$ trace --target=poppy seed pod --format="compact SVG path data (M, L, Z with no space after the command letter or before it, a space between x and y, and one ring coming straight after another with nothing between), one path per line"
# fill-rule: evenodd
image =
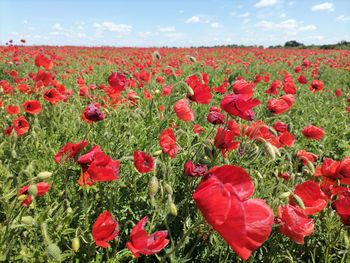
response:
M150 179L148 184L149 196L152 198L156 195L159 189L159 183L157 177L153 176Z

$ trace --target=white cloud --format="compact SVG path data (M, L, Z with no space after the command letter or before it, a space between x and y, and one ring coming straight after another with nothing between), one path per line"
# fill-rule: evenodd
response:
M18 36L20 34L17 32L11 32L12 35Z
M57 23L51 28L55 30L62 31L63 30L62 26L59 24Z
M98 23L93 24L93 27L97 29L98 32L109 31L109 32L113 32L126 33L131 32L132 26L124 24L117 24L119 25L109 22L104 22L101 24L96 24Z
M312 25L307 25L309 26L304 26L299 28L299 31L311 31L316 30L316 26Z
M339 21L350 21L350 17L346 17L343 15L339 15L341 16L338 16L336 20Z
M285 15L287 14L283 13L278 17L281 18L285 18L287 16Z
M245 13L237 16L240 17L248 17L249 16L249 12L247 12Z
M180 10L179 13L182 14L184 13L184 10Z
M212 23L211 22L211 27L215 28L219 28L223 26L219 23L217 22L216 22Z
M163 28L159 26L157 26L157 30L161 32L175 32L176 31L175 27L165 27Z
M185 23L199 23L200 22L200 18L197 16L193 16L185 21L187 22Z
M334 10L334 5L332 3L326 2L318 5L316 5L312 6L312 11L316 11L327 10L331 12L335 11Z
M316 29L316 26L312 25L308 25L300 27L299 26L300 23L293 19L287 19L289 20L285 20L280 23L278 23L267 21L264 20L260 21L253 26L258 27L260 27L267 30L276 30L274 31L283 30L287 30L287 32L291 34L295 34L300 31L311 31Z
M138 34L141 38L145 38L149 37L154 36L154 33L148 31L146 32L138 32Z
M180 38L184 36L184 34L182 33L169 33L164 35L167 37L172 38Z
M76 28L79 30L83 30L84 28L84 27L80 25Z
M254 5L254 7L258 8L263 7L271 6L277 4L278 1L276 0L260 0L259 2Z
M24 24L28 24L28 21L26 20L23 21Z
M292 1L287 4L291 6L293 5L297 2L296 1Z
M83 38L86 37L86 34L82 33L77 33L77 37L79 38Z
M246 20L245 18L242 22L242 24L247 24L250 20L248 17Z
M237 14L237 12L233 11L228 14L231 16L236 16Z
M28 26L28 30L32 30L31 31L35 30L35 28L30 26L29 28Z

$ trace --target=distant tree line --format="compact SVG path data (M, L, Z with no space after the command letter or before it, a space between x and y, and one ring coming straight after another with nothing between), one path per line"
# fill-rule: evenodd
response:
M278 49L329 49L346 50L350 50L350 42L343 40L335 44L314 45L314 44L309 45L305 45L302 43L298 42L294 40L290 40L285 43L284 46L280 45L272 46L272 45L267 48ZM217 48L221 47L234 48L252 48L250 47L259 48L263 48L263 46L253 45L244 45L231 44L227 45L223 45L207 46L203 46L191 47L194 48Z

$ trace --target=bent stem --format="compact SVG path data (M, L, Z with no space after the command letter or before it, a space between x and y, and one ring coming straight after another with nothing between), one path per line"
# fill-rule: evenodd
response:
M161 258L160 263L164 263L167 258L181 247L181 245L183 245L186 238L191 234L192 230L200 224L198 221L197 223L196 223L190 227L177 244L170 252L166 254Z

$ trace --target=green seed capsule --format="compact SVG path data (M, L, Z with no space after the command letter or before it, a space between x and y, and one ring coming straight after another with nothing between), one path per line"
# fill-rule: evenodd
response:
M55 244L53 243L49 245L46 250L48 255L48 256L57 261L60 261L61 259L61 252L60 248Z
M76 237L72 239L72 249L76 252L79 250L80 246L80 241L78 237Z
M159 189L159 183L157 178L158 177L152 176L149 181L148 185L149 195L150 197L154 197L157 193Z

